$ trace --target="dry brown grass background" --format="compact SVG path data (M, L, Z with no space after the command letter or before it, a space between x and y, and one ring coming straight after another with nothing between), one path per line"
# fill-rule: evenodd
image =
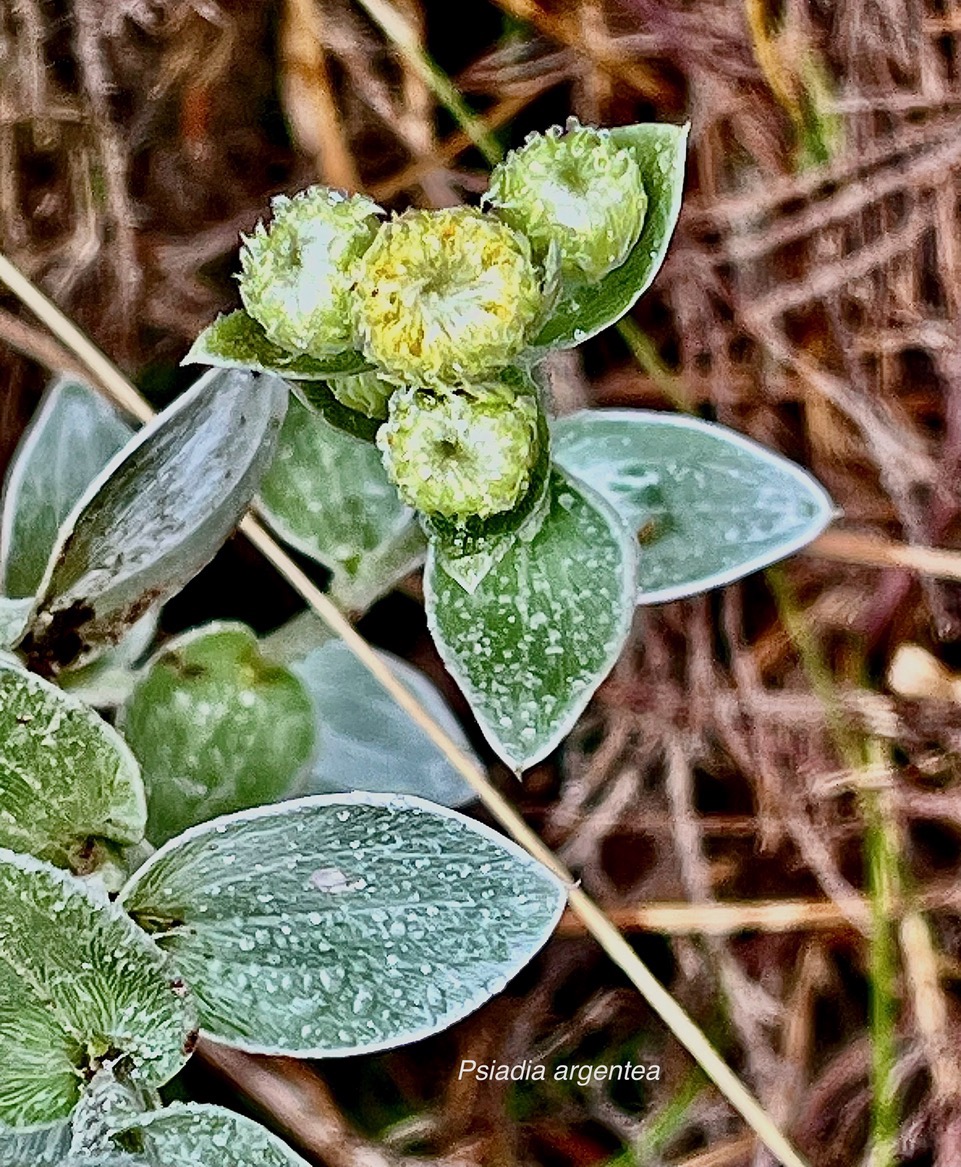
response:
M933 574L826 558L826 545L777 571L700 599L639 611L634 641L561 756L535 770L517 796L531 820L617 920L817 1167L864 1163L879 1079L872 1084L872 1034L893 1041L888 1080L900 1116L894 1155L872 1163L961 1166L961 883L961 709L952 671L961 667L959 585ZM810 467L844 510L840 529L922 546L961 547L960 5L949 0L391 0L408 45L426 47L504 146L571 113L598 124L691 119L688 196L669 259L624 338L612 332L551 369L561 409L592 403L690 409L747 433ZM237 235L264 213L268 195L319 181L369 191L388 205L444 205L475 197L486 185L484 161L375 17L385 5L357 0L6 0L0 7L0 235L4 249L160 404L186 383L176 363L213 313L233 304ZM686 1167L739 1167L769 1162L571 918L540 960L502 996L451 1033L394 1054L317 1067L239 1057L188 1075L191 1091L253 1108L328 1167L682 1164ZM642 1091L537 1090L456 1080L464 1059L660 1060L663 1081ZM50 371L72 361L8 299L0 305L0 465L8 456ZM173 612L181 623L234 605L261 628L279 622L291 604L233 547L251 573L242 601L224 589L232 567L214 566ZM368 617L369 633L439 672L415 606L396 598ZM866 857L886 843L888 887L870 900ZM872 558L855 538L840 548L851 560Z

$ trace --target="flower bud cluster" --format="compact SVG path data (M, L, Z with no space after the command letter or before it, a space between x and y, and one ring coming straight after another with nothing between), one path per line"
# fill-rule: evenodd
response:
M377 436L387 471L408 503L422 512L457 520L488 517L515 507L527 491L538 456L539 405L533 396L509 390L499 375L529 349L550 308L559 270L567 280L595 282L624 261L643 227L647 197L634 155L616 145L609 133L572 123L535 136L496 168L485 201L491 211L461 206L437 211L411 210L381 223L382 210L368 198L317 187L272 201L273 221L244 239L239 289L246 309L274 343L289 352L322 359L357 348L372 366L370 372L329 378L330 390L342 405L384 422Z

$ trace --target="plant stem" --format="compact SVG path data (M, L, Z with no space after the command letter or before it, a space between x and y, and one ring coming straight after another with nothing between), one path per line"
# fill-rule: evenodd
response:
M869 899L871 903L871 933L869 967L869 1024L872 1054L871 1077L872 1081L869 1167L895 1167L897 1138L900 1120L896 1081L898 998L897 994L898 962L893 906L898 896L898 846L883 806L883 795L876 791L869 791L861 796L861 808L867 824L865 847Z
M868 957L869 1009L868 1025L871 1044L871 1095L868 1167L895 1167L900 1113L897 1097L896 1068L897 1057L896 1034L899 1005L897 992L898 964L896 929L897 906L901 896L898 838L887 810L883 791L865 786L859 788L859 807L865 823L864 857L871 928ZM838 751L851 773L879 773L887 766L882 744L875 739L862 740L845 718L836 696L834 681L813 632L797 606L783 572L773 567L767 573L782 619L797 649L810 683L822 701Z

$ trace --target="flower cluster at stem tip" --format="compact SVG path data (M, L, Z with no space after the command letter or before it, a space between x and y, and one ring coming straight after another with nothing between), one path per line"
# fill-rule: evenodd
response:
M559 280L594 284L624 262L643 230L647 201L640 168L632 153L618 144L609 132L571 122L531 137L494 170L482 209L463 206L435 211L411 210L382 221L383 211L368 198L317 187L272 201L273 221L244 239L239 280L243 305L272 341L287 352L322 359L356 348L370 364L369 372L329 377L330 390L341 405L383 422L376 438L388 473L409 505L426 514L452 519L483 518L514 508L528 490L539 454L537 392L510 389L501 375L511 364L523 363L553 305Z

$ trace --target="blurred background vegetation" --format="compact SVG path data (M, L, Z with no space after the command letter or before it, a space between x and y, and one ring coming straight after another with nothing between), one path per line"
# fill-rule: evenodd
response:
M846 533L873 532L909 545L961 546L960 3L944 0L18 0L0 3L0 238L3 248L161 407L196 375L177 366L199 329L235 302L237 236L265 213L269 195L318 181L371 193L389 208L476 200L491 163L526 134L575 114L585 122L692 121L688 193L675 242L656 284L624 326L553 362L559 410L590 404L682 409L729 424L808 466L834 494ZM821 551L707 597L639 611L633 644L566 747L519 786L496 766L493 772L703 1026L816 1167L957 1167L961 1160L959 792L961 615L957 582L859 561L855 539L843 564ZM192 1095L249 1107L327 1167L568 1165L742 1167L770 1162L572 918L508 991L449 1033L393 1053L313 1066L233 1055L186 1077ZM213 617L239 618L266 632L297 610L297 600L236 540L163 614L167 633ZM53 369L74 368L70 357L8 299L0 300L0 466L4 465ZM480 1083L456 1074L461 1059L661 1063L659 1083ZM363 619L367 635L427 668L471 723L431 650L414 578Z

